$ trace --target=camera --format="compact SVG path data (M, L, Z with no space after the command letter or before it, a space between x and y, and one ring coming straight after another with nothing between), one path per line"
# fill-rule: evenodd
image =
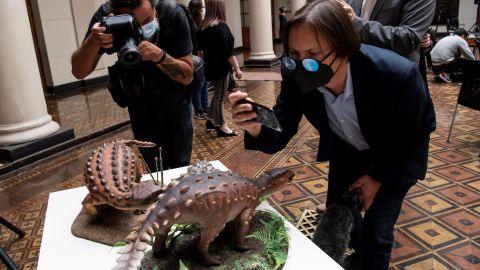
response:
M106 28L105 33L114 35L113 43L113 47L106 50L107 55L118 51L118 60L121 66L128 69L133 69L139 66L143 60L137 46L142 40L142 30L129 14L123 14L121 15L103 17L101 21L101 26Z

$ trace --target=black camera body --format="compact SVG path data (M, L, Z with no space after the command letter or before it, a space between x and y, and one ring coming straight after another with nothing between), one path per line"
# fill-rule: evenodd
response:
M101 21L101 26L106 28L105 34L113 34L113 47L106 50L106 54L118 53L118 60L121 66L128 69L133 69L138 67L142 61L142 57L137 46L142 40L142 30L134 20L132 16L128 14L124 14L120 15L103 17Z

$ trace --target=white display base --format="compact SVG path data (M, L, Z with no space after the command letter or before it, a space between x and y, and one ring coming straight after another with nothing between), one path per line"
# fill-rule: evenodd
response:
M82 201L88 192L87 187L81 187L50 193L48 203L37 270L58 270L62 269L77 270L107 270L113 267L118 256L117 252L119 248L115 248L84 239L75 237L71 233L71 226L82 207ZM283 269L287 270L308 269L322 269L326 270L342 268L289 222L285 221L290 237L288 259ZM164 178L166 183L186 172L186 167L164 171ZM276 212L268 203L264 202L257 209ZM222 170L228 170L220 161L213 161L212 165L216 168ZM143 175L143 180L150 179L150 175Z

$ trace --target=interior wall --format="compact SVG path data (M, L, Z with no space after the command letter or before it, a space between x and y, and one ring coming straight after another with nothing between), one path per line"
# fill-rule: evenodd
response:
M459 22L459 26L464 28L468 31L476 21L477 11L477 5L476 3L475 5L473 0L460 0L459 7L459 12L458 16Z

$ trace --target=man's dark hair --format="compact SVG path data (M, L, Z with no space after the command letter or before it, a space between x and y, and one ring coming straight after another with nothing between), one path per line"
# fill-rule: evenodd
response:
M463 28L459 28L455 30L454 34L460 36L467 36L469 35L468 31L467 31Z
M284 6L280 6L279 9L280 12L283 13L287 11L287 8Z
M133 10L139 7L143 1L144 0L109 0L110 5L113 13L118 13L120 9L125 8ZM154 8L158 1L158 0L148 0Z
M307 4L295 13L293 17L288 21L285 32L285 38L283 42L284 52L288 52L289 50L288 42L289 42L288 36L290 31L293 26L303 24L308 25L317 36L317 41L319 35L323 36L329 44L331 48L334 48L337 56L343 58L348 57L360 49L360 38L349 16L344 10L341 4L336 1L338 0L318 0Z

